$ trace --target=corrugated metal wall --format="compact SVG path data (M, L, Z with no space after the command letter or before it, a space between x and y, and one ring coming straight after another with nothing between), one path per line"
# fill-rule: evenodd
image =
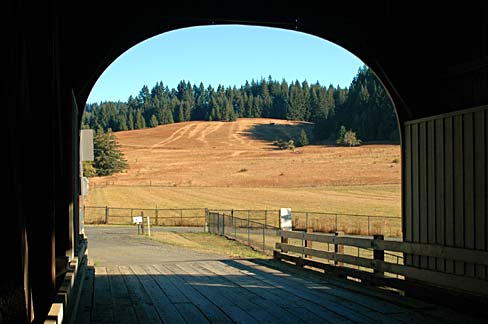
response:
M488 188L488 156L488 105L458 112L408 122L404 123L403 145L404 163L403 202L404 240L408 242L430 243L476 250L488 251L488 208L487 204ZM421 268L474 277L488 280L488 267L460 262L455 262L438 258L410 255L406 255L406 263Z

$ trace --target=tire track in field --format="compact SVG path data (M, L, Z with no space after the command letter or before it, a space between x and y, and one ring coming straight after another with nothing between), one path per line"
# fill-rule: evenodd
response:
M180 128L173 133L168 137L161 141L151 146L151 148L154 148L166 145L167 144L174 142L180 139L186 134L189 132L192 127L196 126L196 124L190 124Z
M207 136L219 130L223 125L222 123L216 123L218 124L210 125L206 125L205 129L203 130L202 131L200 135L197 139L197 140L201 141L204 145L209 145L208 141L206 140Z

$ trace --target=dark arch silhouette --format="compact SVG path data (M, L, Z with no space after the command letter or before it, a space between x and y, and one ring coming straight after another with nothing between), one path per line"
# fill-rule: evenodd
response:
M56 266L81 254L77 225L79 185L78 168L79 125L88 93L99 76L112 61L130 47L150 37L173 29L210 24L239 23L299 30L334 42L357 56L376 73L392 97L399 119L402 139L403 229L404 241L455 247L466 250L488 251L487 186L488 90L488 3L482 0L457 3L406 3L398 1L327 2L325 8L311 2L271 1L220 2L215 0L167 2L163 1L126 2L84 1L74 5L66 1L34 2L9 0L3 5L4 39L2 81L6 115L6 205L2 226L2 261L4 273L0 282L0 311L3 320L9 322L43 322L58 291L61 275ZM420 269L432 269L444 273L456 273L459 279L486 280L488 270L469 263L460 264L407 254L406 262ZM488 299L486 295L466 303L464 297L452 298L457 309Z

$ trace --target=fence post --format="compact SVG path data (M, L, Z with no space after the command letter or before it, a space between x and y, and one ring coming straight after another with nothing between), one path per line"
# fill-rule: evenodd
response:
M368 235L369 237L370 233L370 218L371 217L367 216L368 228L367 236Z
M183 209L180 209L180 226L184 225L183 224Z
M225 236L225 213L222 213L222 236Z
M157 227L158 223L158 208L156 205L155 212L155 224Z
M278 226L281 231L281 214L279 209L278 211Z
M105 208L105 224L108 224L109 208L107 205Z
M344 246L339 244L337 244L334 240L334 254L343 254L344 250ZM337 237L343 236L344 232L340 231L337 231L334 233L336 238ZM343 266L343 262L335 261L334 259L334 265L337 266Z
M250 230L249 215L249 210L248 212L247 224L248 236L248 246L250 246Z
M263 223L262 227L263 231L263 253L265 252L265 226Z
M208 208L205 208L205 217L204 232L209 232L209 227L208 223L209 219L209 212Z
M380 276L384 275L384 272L380 271L376 269L376 261L384 261L384 250L379 250L375 248L374 248L373 252L374 266L374 274ZM373 237L374 240L384 240L384 235L379 234L375 234Z
M141 215L142 219L141 228L142 235L144 235L144 213L145 212L141 211Z

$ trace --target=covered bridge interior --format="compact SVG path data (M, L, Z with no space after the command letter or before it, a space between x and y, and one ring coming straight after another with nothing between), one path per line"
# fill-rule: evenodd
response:
M375 72L389 92L397 111L402 139L402 200L403 236L405 241L460 248L469 254L473 250L488 252L488 155L488 4L483 1L435 4L391 1L343 2L327 3L325 9L312 2L262 1L231 2L201 1L162 2L158 1L106 3L86 1L74 3L54 0L43 2L9 0L3 4L3 49L2 90L7 101L6 156L7 183L4 198L7 209L2 220L2 276L0 286L0 323L44 322L61 285L63 268L73 260L84 257L83 238L79 236L78 205L80 188L79 169L79 141L81 116L89 93L100 75L120 54L145 39L178 28L214 24L246 24L284 28L312 34L340 45L360 58ZM486 284L488 277L487 266L407 254L406 262L415 267L458 275L461 287L463 277Z

